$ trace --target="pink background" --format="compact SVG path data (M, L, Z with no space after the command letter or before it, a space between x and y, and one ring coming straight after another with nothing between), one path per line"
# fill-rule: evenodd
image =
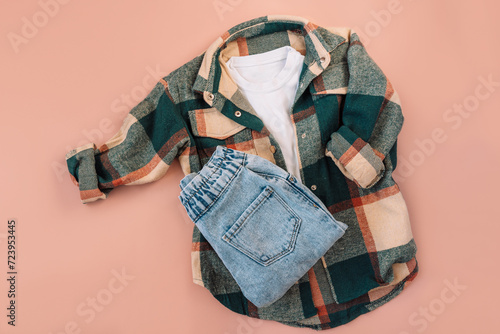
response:
M286 14L306 17L320 26L348 26L358 31L369 53L387 75L401 97L405 122L398 144L400 163L397 178L408 206L421 269L415 281L402 294L384 306L334 330L338 333L498 333L499 319L498 261L500 224L493 211L498 205L500 150L499 112L500 84L485 86L481 80L500 82L500 54L498 14L500 7L496 1L412 0L332 1L328 2L237 0L197 1L123 1L111 3L99 1L70 1L55 8L52 0L12 2L0 11L2 39L0 133L2 145L0 219L0 333L108 333L293 333L314 332L307 329L296 329L271 321L252 321L225 308L205 289L192 283L190 261L192 225L178 200L178 183L182 176L177 160L164 178L148 185L115 189L106 200L83 205L67 171L64 158L67 150L92 141L100 146L116 132L127 112L146 95L157 79L202 53L222 32L243 21L267 14ZM7 326L7 220L17 219L17 326ZM113 273L123 271L130 277L123 283L115 282ZM455 282L463 288L454 293L446 287ZM465 104L463 116L453 110L453 106ZM39 24L36 31L23 28L28 22ZM88 305L98 295L97 312ZM20 44L10 42L17 37L26 39ZM53 16L43 15L44 6Z

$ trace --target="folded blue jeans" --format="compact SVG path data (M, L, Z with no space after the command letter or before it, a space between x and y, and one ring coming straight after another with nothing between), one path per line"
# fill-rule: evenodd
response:
M191 173L185 176L180 183L181 192L179 198L186 210L188 215L217 254L235 280L245 297L258 307L268 306L283 296L326 252L345 232L347 225L334 219L320 199L288 172L264 158L222 146L217 146L210 159L198 173Z

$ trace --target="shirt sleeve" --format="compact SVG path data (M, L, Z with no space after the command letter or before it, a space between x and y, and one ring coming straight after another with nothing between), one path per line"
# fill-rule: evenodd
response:
M384 160L396 142L397 137L401 130L404 120L398 95L388 79L366 51L357 34L351 30L347 52L347 62L349 75L347 91L343 108L341 112L341 126L331 136L326 146L326 155L332 158L344 175L355 182L359 187L369 188L376 184L383 176L385 172Z
M186 126L178 107L174 102L168 88L167 80L161 79L148 94L145 98L130 110L117 133L98 148L94 142L73 149L66 154L66 161L72 182L78 186L81 200L84 204L101 199L106 199L110 191L119 185L137 185L155 181L164 176L175 157L179 155L185 147L189 146L189 138Z

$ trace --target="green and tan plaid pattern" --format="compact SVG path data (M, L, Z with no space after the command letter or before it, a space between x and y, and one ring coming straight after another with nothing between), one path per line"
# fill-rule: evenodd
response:
M107 197L112 189L121 185L135 185L156 181L165 174L174 159L178 158L184 173L198 172L208 160L218 145L258 155L286 169L282 153L279 146L229 75L225 63L230 57L256 54L289 45L305 56L297 93L290 116L294 127L302 180L326 205L334 217L350 226L344 236L279 300L266 308L257 308L243 296L238 286L210 245L195 226L193 231L192 260L193 281L209 290L219 302L235 312L258 318L274 320L290 326L321 330L339 326L382 305L399 294L417 274L416 247L412 235L407 207L399 188L391 176L396 164L396 140L404 121L398 95L382 71L369 56L356 33L349 28L323 28L301 17L269 15L253 19L234 26L214 41L207 50L160 80L145 99L131 109L118 132L98 148L93 142L67 152L66 159L72 180L79 188L82 202L87 203Z

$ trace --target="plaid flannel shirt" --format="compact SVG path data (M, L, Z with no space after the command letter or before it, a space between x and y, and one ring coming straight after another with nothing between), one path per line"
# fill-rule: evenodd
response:
M98 148L93 142L66 153L67 165L73 182L78 186L83 204L107 197L110 191L120 185L137 185L159 180L177 156L184 173L198 172L208 160L218 144L260 156L286 169L280 147L229 75L225 63L230 57L256 54L289 45L305 56L297 92L290 116L293 124L302 181L322 200L334 217L350 226L344 236L279 300L267 307L258 308L246 299L233 278L199 230L194 225L192 244L192 265L193 281L209 290L219 302L233 311L252 317L274 320L293 327L307 327L319 330L336 327L380 306L398 295L417 274L416 247L413 238L406 204L392 174L396 166L396 141L404 121L398 95L382 71L367 53L357 34L349 28L323 28L304 18L294 16L268 15L237 24L220 36L202 53L161 79L145 99L130 110L118 132Z

